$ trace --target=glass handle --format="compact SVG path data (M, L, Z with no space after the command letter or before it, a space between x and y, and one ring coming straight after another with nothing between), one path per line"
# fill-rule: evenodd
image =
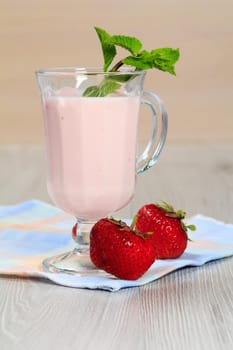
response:
M168 124L168 117L166 109L163 103L158 96L150 92L144 91L142 97L141 104L148 106L150 108L152 121L152 125L150 138L144 150L141 155L137 159L137 174L141 173L147 170L153 166L156 162L162 150L166 140Z

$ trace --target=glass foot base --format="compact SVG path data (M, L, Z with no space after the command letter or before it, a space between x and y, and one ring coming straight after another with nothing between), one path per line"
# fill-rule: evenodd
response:
M74 250L55 256L45 259L42 264L44 271L48 272L57 273L62 273L75 275L80 276L96 276L109 277L110 275L104 271L96 268L91 262L88 249L79 249L75 248Z

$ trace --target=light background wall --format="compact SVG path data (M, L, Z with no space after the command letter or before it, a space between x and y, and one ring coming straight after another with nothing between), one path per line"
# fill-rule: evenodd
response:
M146 89L153 90L162 98L168 109L170 121L169 126L168 142L233 142L233 0L227 0L97 0L0 0L0 80L0 143L43 143L43 129L40 102L34 75L35 69L51 66L94 66L102 64L101 50L93 26L99 26L114 34L132 35L141 39L146 49L150 49L167 46L180 48L181 57L176 69L177 77L154 70L149 72L145 85Z

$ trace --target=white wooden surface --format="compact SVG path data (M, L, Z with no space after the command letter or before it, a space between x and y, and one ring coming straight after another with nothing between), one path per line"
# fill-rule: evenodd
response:
M94 349L111 350L119 349L194 350L227 350L233 349L233 258L229 258L210 263L198 268L188 268L182 269L148 285L138 288L127 289L114 293L75 289L58 286L43 280L38 280L0 277L0 350L30 350L69 349L90 350ZM125 216L146 202L162 199L170 201L177 207L185 209L191 216L199 212L233 224L233 145L204 145L167 145L158 163L153 169L140 176L134 201L132 205L120 214ZM41 146L15 146L0 146L0 205L15 203L31 198L49 201L45 184L44 154Z

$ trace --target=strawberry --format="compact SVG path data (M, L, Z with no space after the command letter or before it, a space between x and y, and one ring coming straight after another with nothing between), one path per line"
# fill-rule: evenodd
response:
M118 221L111 218L102 218L93 227L90 234L90 257L94 265L98 268L102 269L111 274L121 279L132 280L136 280L146 272L155 260L156 256L156 249L147 238L148 234L140 234L140 232L134 231L122 221Z
M157 204L147 204L140 208L136 216L135 225L136 230L143 232L150 231L154 233L149 238L152 242L157 248L157 259L163 259L176 258L180 256L186 250L188 238L187 233L188 229L195 230L195 226L193 225L186 226L183 221L185 217L186 213L181 210L175 212L173 207L165 202L163 201Z

